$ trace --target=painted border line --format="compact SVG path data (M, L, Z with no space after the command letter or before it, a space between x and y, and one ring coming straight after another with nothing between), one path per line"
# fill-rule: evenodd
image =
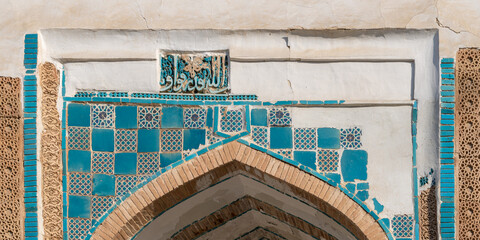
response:
M455 239L455 207L454 196L455 192L454 163L454 146L455 114L454 110L455 104L455 87L454 58L443 58L441 61L441 80L440 103L441 107L440 118L440 235L442 239Z
M38 201L37 188L37 166L38 162L37 153L36 124L37 114L37 79L36 75L38 43L38 34L26 34L24 41L24 66L26 70L23 83L24 111L24 187L25 221L25 240L34 240L38 239L38 209L37 205Z

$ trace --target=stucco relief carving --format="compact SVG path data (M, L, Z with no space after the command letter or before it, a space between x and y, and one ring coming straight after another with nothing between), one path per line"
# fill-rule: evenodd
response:
M420 239L425 240L433 240L438 239L437 228L438 224L437 223L437 213L436 188L437 187L433 186L428 189L422 192L419 199L420 206L419 210L420 230Z
M63 204L62 199L62 171L61 148L61 124L57 107L58 88L60 79L59 73L51 62L40 65L40 85L42 90L41 107L41 116L42 124L44 129L41 136L40 160L42 165L42 171L43 217L44 223L45 239L63 239L62 226L62 208Z

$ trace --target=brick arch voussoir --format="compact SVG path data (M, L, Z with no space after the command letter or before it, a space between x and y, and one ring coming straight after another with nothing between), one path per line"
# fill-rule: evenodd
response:
M347 229L359 239L388 239L387 235L378 222L356 202L339 189L322 180L315 176L285 162L272 157L264 152L259 151L235 141L214 149L204 154L179 165L167 171L146 184L131 195L115 208L92 233L92 239L129 239L137 234L141 229L158 215L201 190L199 185L212 185L219 182L231 173L241 171L261 180L270 177L289 185L296 196L307 200Z

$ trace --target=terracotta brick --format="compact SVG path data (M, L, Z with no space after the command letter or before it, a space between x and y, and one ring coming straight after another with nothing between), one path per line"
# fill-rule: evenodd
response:
M213 151L210 151L205 154L208 158L212 164L214 168L216 168L222 165L221 163L217 162L216 158L215 157L212 152Z
M143 205L138 198L139 197L135 194L132 194L131 196L126 199L126 202L131 205L131 206L135 213L134 215L138 214L144 206Z
M264 171L265 173L270 174L271 174L271 169L272 171L274 164L278 161L272 158L270 159L269 159L268 163Z
M327 201L329 204L333 206L334 203L340 195L341 191L337 188L334 188L334 191L332 195Z
M345 216L347 212L354 204L354 201L350 199L349 199L343 207L339 209Z
M312 183L309 188L308 185L305 190L309 193L313 195L314 195L316 188L320 185L318 184L322 181L318 179L314 176L312 176Z
M198 174L194 165L191 161L185 163L185 171L189 180L192 180L196 178L199 174Z
M188 182L189 180L185 172L185 169L184 171L185 166L186 165L182 164L181 165L176 167L175 170L177 170L177 172L180 177L182 184Z
M145 206L147 207L156 199L152 196L151 198L147 193L148 192L150 192L148 188L143 187L136 192L142 197L140 198L139 198L142 202L142 204L144 200L145 202Z
M327 197L325 196L329 196L331 195L328 195L332 193L334 188L329 185L330 184L325 184L320 193L318 196L320 199L324 199Z
M235 152L234 148L233 143L229 143L223 147L226 149L224 151L226 155L227 155L230 160L230 161L235 159L236 153L238 152Z
M272 160L272 158L268 156L262 163L258 169L263 172L265 172L268 165Z
M172 170L175 170L173 169L170 170L164 173L166 177L167 178L164 178L166 184L170 184L173 190L174 189L175 189L179 187L179 186L176 180L175 181L175 176L173 175ZM167 181L168 179L168 183Z
M352 219L353 217L354 211L355 213L358 209L358 205L355 204L353 205L347 210L345 214L348 218Z
M311 180L312 182L311 177L313 175L307 174L305 174L305 176L300 185L298 186L302 189L305 190L306 186L310 183L311 185Z
M239 149L234 159L238 160L242 158L243 155L245 150L246 150L247 146L242 144Z
M129 239L129 237L125 232L123 229L119 231L119 235L124 239Z
M199 166L199 170L200 169L202 173L201 173L202 175L208 172L209 171L207 166L203 159L199 157L195 158L195 159L194 163Z
M217 158L220 158L223 164L225 164L229 162L230 162L230 161L226 155L224 151L224 149L226 148L222 147L215 152L217 154L218 154Z
M306 174L302 171L298 171L299 173L293 184L295 186L300 186L303 180L306 176Z

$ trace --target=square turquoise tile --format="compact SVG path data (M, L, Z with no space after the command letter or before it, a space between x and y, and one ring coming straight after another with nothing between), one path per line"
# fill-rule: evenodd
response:
M89 127L90 125L90 106L86 104L70 103L68 106L68 126L72 126Z
M285 149L292 148L293 146L292 132L292 128L288 127L274 127L270 128L270 148L273 149Z
M72 218L90 218L90 207L91 197L87 196L76 196L70 195L68 198L68 216Z
M255 126L267 126L268 121L267 114L267 109L252 109L251 114L251 124Z
M114 130L110 129L93 129L92 132L92 150L94 151L113 152L114 150Z
M117 106L115 109L115 116L116 114L115 123L115 127L118 128L129 129L133 129L137 128L137 107L135 106Z
M100 196L114 196L115 194L115 178L113 175L99 174L94 174L93 179L93 195Z
M186 129L185 131L184 129L183 149L185 150L198 149L201 145L205 145L206 132L205 129Z
M160 131L157 129L139 129L138 132L138 152L157 152L159 151Z
M183 108L179 107L164 107L163 109L162 107L162 112L161 127L164 128L183 128Z
M318 128L317 131L317 135L318 139L317 142L317 146L320 148L332 149L336 149L340 148L340 132L338 129L334 128Z
M87 173L91 171L91 152L89 151L75 150L69 150L68 153L68 171L71 172L83 172Z
M344 182L353 182L356 180L367 180L367 171L368 155L366 151L362 150L344 150L341 159L341 170Z
M168 166L177 161L182 159L182 153L161 153L160 156L160 167L163 168Z
M137 162L137 153L116 153L115 156L114 173L117 174L136 174Z
M314 151L294 151L294 160L300 163L305 166L309 167L314 170L316 170L316 164L315 166L316 158L316 152Z

